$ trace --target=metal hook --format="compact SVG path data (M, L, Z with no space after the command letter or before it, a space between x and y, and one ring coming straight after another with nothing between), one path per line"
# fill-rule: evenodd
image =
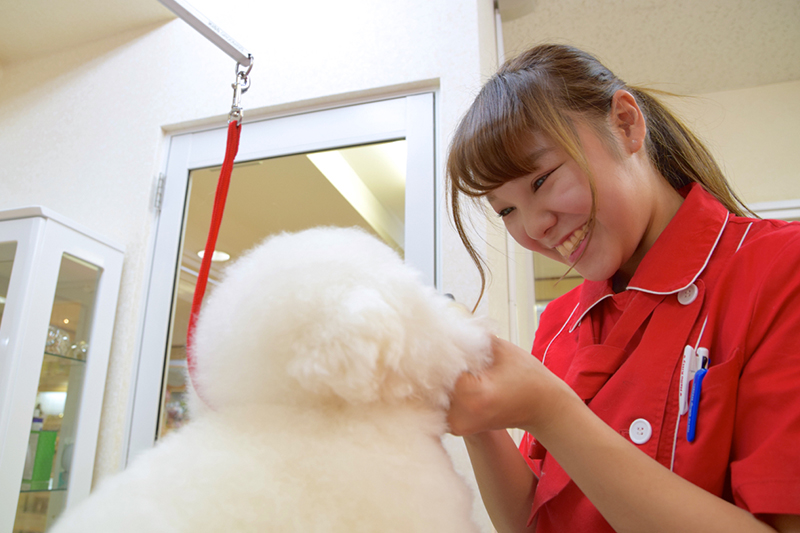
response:
M254 61L254 57L250 54L248 56L249 61L250 61L246 71L244 73L244 78L247 78L252 70ZM241 72L238 68L243 66L241 64L237 62L236 67L236 71L237 77Z

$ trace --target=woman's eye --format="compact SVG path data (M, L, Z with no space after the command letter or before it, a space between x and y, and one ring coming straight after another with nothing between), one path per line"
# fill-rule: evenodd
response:
M532 184L532 188L534 192L543 186L545 182L554 172L560 168L560 166L552 170L546 174L536 179Z
M502 218L511 213L514 209L513 207L510 207L503 209L497 213L498 217Z
M532 186L534 191L538 190L545 182L552 173L552 172L540 177L533 182Z

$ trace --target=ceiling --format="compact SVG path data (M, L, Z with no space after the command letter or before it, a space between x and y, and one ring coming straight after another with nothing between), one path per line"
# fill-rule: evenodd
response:
M575 44L596 54L628 82L654 84L669 81L672 91L699 94L800 79L800 0L499 0L503 21L504 43L507 57L537 42L552 41ZM75 0L56 2L49 0L0 0L0 65L27 60L138 28L170 20L176 17L156 0Z
M504 18L503 33L506 56L511 56L538 42L557 42L575 45L593 53L619 76L630 83L654 86L682 94L699 94L771 84L800 79L800 0L500 0L501 14L505 4L508 8Z
M28 60L72 47L109 37L122 32L170 20L176 17L156 0L71 0L63 1L41 0L0 0L0 65Z

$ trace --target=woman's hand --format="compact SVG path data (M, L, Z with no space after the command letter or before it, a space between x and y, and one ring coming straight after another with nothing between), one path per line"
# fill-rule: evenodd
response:
M467 435L493 429L520 428L533 432L557 415L557 407L565 397L575 396L572 390L561 380L544 367L537 359L524 350L505 340L495 337L492 344L494 363L481 374L464 373L459 379L452 394L448 417L451 433L458 435Z

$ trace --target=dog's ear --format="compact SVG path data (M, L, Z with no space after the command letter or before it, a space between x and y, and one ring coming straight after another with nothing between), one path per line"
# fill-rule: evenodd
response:
M367 403L376 401L387 396L408 396L411 392L409 384L398 384L393 386L405 390L386 390L392 380L386 378L394 372L402 357L404 338L403 320L377 289L356 285L338 296L336 302L329 301L325 304L330 311L323 316L326 323L315 325L302 340L302 347L294 351L295 355L287 367L288 374L297 380L303 388L319 395L328 395L332 393L350 403Z
M484 324L429 288L422 286L407 267L402 267L395 278L380 287L368 284L351 286L341 293L334 306L329 300L325 305L324 323L317 323L300 339L287 368L288 373L305 389L323 397L337 396L349 403L402 402L413 398L433 408L446 408L449 403L449 394L458 376L463 372L481 370L490 360L490 337Z

